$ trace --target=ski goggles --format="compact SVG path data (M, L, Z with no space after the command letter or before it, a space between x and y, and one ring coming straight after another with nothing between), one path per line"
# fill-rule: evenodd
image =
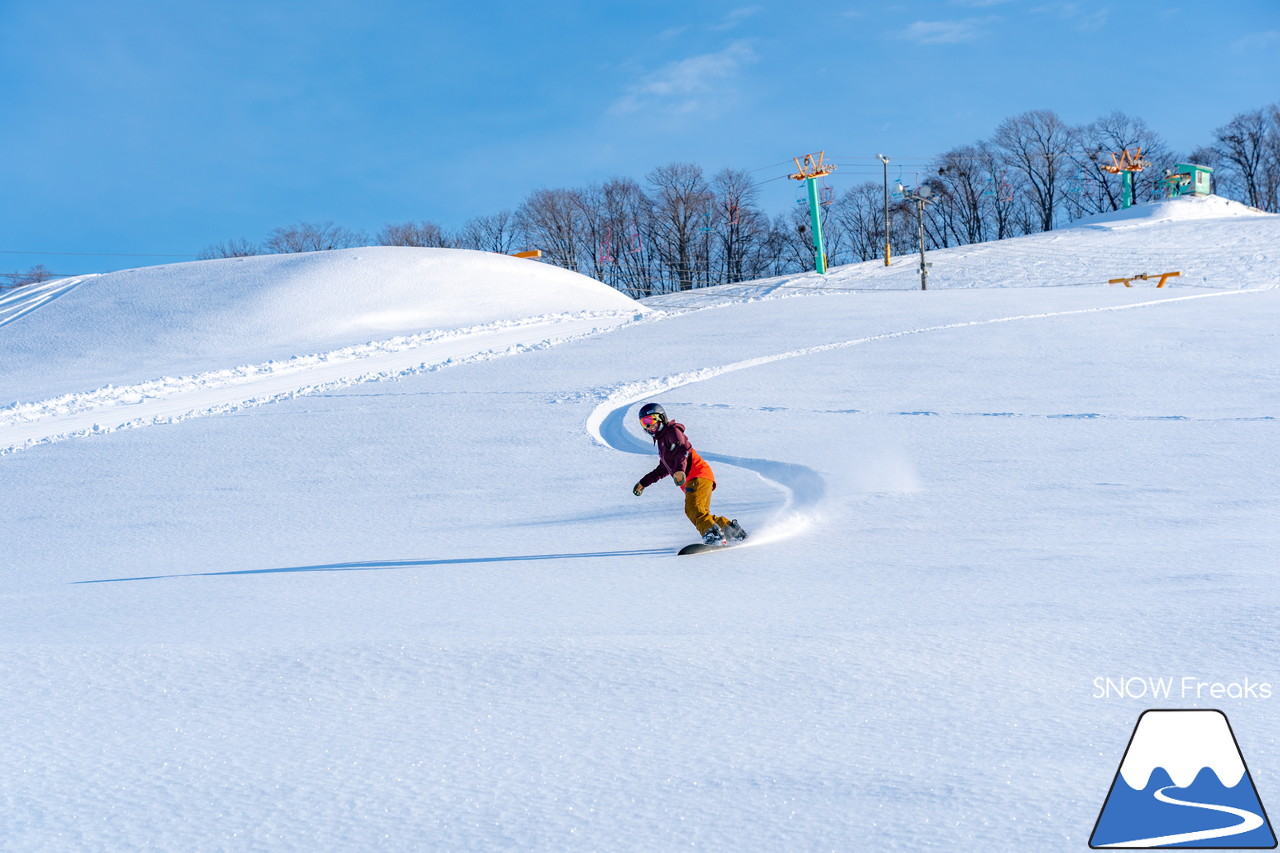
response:
M646 430L662 424L662 419L660 415L647 415L640 418L640 421L642 425Z

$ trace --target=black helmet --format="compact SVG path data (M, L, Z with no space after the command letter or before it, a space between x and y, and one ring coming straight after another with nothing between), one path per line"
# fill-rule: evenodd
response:
M647 418L656 418L661 425L665 426L668 422L667 416L663 407L655 403L647 403L639 409L638 417L642 422Z

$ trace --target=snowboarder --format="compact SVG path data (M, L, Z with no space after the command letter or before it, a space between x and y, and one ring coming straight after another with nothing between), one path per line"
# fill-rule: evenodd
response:
M685 494L685 512L707 545L727 545L729 540L742 541L748 536L736 520L714 515L710 511L711 495L716 486L714 475L710 466L694 449L685 434L683 425L669 420L662 406L655 403L647 403L638 411L642 427L653 439L659 453L659 464L634 485L633 492L637 497L649 486L670 475L675 483Z

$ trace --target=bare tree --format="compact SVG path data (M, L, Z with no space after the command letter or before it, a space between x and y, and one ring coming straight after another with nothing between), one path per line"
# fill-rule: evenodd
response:
M520 229L526 236L530 244L542 250L547 261L564 268L581 272L591 243L584 235L582 216L584 206L581 192L577 190L557 189L543 189L534 192L516 212L516 220Z
M601 185L592 184L577 194L577 201L580 206L578 213L578 221L583 239L590 250L583 253L581 271L595 279L612 284L612 271L616 260L613 250L613 228L605 188Z
M923 221L928 248L947 248L954 242L958 245L968 241L958 236L960 207L953 192L954 187L943 179L945 175L933 175L922 181L922 186L928 187L930 191L929 202L925 205Z
M1263 144L1264 150L1262 170L1261 193L1262 209L1272 212L1280 213L1280 103L1274 103L1263 109L1265 129Z
M710 187L712 193L710 218L714 234L716 268L711 278L730 283L758 278L768 266L761 256L763 247L768 238L769 220L758 207L759 192L749 173L741 170L724 169L713 178Z
M654 218L653 227L661 260L677 289L683 291L693 289L699 282L706 283L706 273L709 266L709 241L712 195L700 166L690 163L673 163L653 170L647 178L653 192Z
M1020 176L1038 220L1039 230L1048 231L1054 226L1065 179L1064 170L1069 168L1071 151L1076 134L1055 112L1037 109L1006 120L998 127L994 137L994 144L1007 159L1013 171Z
M1261 109L1237 115L1226 125L1217 129L1212 149L1217 156L1224 174L1217 176L1218 181L1239 192L1243 201L1254 207L1274 210L1276 206L1276 169L1277 149L1280 145L1276 114L1279 107L1274 105L1267 109Z
M806 206L794 205L786 213L775 218L773 225L773 250L777 264L773 274L788 274L814 270L814 253L810 214Z
M884 210L883 187L881 183L866 182L848 190L841 195L831 214L827 219L829 233L839 235L839 244L848 248L848 257L839 259L848 262L870 260L881 256L884 242Z
M15 287L44 282L57 277L43 265L36 265L25 272L0 274L0 279L5 279L4 283L9 286Z
M1017 177L1012 171L1005 157L993 144L984 141L978 144L974 163L987 178L983 186L984 207L988 212L989 225L986 230L987 239L1003 239L1028 233L1030 228L1026 223L1025 192L1019 193Z
M521 250L523 237L516 227L515 214L507 209L496 213L474 218L465 223L455 239L457 247L504 254L510 254Z
M994 185L984 152L977 146L964 146L945 153L937 162L937 178L935 182L939 197L934 205L944 227L959 244L982 242L988 239L988 234L997 202L997 189Z
M361 233L350 230L328 221L321 224L304 223L297 225L274 229L264 243L264 249L269 253L291 253L334 250L364 245L367 241L367 237Z
M425 221L416 223L388 224L382 228L375 240L376 245L386 246L444 248L455 246L455 241L448 237L440 226L435 223Z
M203 260L256 256L264 253L261 246L242 238L229 240L221 243L211 245L202 250L198 257Z
M601 274L600 279L629 295L643 297L660 291L661 270L656 266L652 235L653 205L638 184L630 178L613 178L589 192L589 201L594 210L589 214L594 224L595 263Z

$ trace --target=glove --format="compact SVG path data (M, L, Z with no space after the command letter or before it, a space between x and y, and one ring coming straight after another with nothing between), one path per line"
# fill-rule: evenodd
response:
M672 477L674 481L677 486L683 486L685 482L685 475L683 471L677 471L673 473Z
M644 490L644 488L638 481L633 488L633 494L636 496L640 496Z

